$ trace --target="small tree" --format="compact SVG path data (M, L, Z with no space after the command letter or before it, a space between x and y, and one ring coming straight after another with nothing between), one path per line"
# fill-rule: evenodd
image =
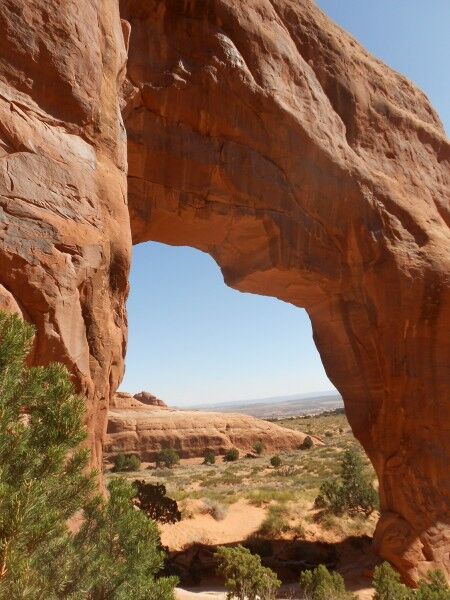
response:
M335 572L330 573L324 565L319 565L315 570L307 570L301 573L300 580L300 587L304 594L305 600L352 600L357 598L354 595L346 591L344 581L341 575Z
M216 458L214 452L211 450L207 450L204 456L204 459L203 464L207 465L211 465L215 464L216 460Z
M181 520L181 513L178 508L177 502L171 498L167 497L165 485L160 483L154 484L149 483L142 480L134 480L134 486L137 491L134 502L137 507L151 518L162 523L174 523Z
M233 548L219 547L215 555L218 565L218 573L225 578L225 586L227 590L227 598L230 600L233 598L240 600L274 600L281 583L274 572L269 568L262 566L260 557L251 553L248 549L240 545Z
M387 562L384 562L375 568L373 579L373 586L375 590L374 600L408 600L412 598L413 592L401 583L399 573L393 569L391 565Z
M117 479L110 484L110 498L108 502L96 494L96 475L88 469L89 451L79 445L85 440L84 413L85 400L75 394L67 370L60 364L30 368L25 363L32 341L34 329L17 317L0 313L0 598L43 600L120 600L126 598L172 600L174 579L155 579L163 563L163 557L155 524L131 505L135 490L124 481ZM84 521L76 534L70 532L67 523L76 519Z
M308 435L307 435L304 440L301 446L301 449L306 450L311 449L314 445L312 438Z
M265 447L262 441L260 440L256 442L255 443L253 447L254 452L258 455L260 455L264 452L265 448Z
M282 459L277 454L270 459L270 462L271 466L275 468L279 468L282 464Z
M180 459L179 455L174 449L170 448L165 448L159 452L156 458L156 462L157 466L162 466L167 468L171 468L179 463Z
M141 463L140 459L137 455L133 454L126 454L120 453L113 458L113 466L112 468L113 472L128 472L137 471L141 468Z
M146 600L153 598L160 600L173 600L173 590L177 578L156 578L155 574L162 569L164 562L164 554L161 547L157 525L142 511L136 510L132 504L137 490L122 478L115 478L108 484L109 498L108 502L98 499L85 509L85 519L74 539L76 558L71 564L72 580L81 574L81 583L88 582L89 595L85 596L80 595L74 597L92 600L125 600L129 598L136 600ZM72 598L67 593L57 598Z
M231 448L224 456L223 460L226 462L233 462L238 460L239 458L239 450L236 448Z
M378 497L376 492L371 483L364 474L364 464L359 453L352 450L347 450L344 454L341 466L341 471L340 480L327 480L323 482L320 488L320 492L315 502L316 507L321 508L327 508L336 515L339 515L346 511L350 514L355 514L360 511L367 516L372 513L378 502Z

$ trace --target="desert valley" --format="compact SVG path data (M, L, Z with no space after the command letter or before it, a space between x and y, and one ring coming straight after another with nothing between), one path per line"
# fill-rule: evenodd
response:
M376 508L368 516L361 512L339 516L315 506L322 482L339 478L343 453L350 449L360 456L364 465L364 475L376 485L376 476L361 447L353 436L342 407L321 412L323 397L308 398L308 414L285 418L277 417L265 421L241 414L192 411L172 409L150 394L144 392L136 395L120 393L114 397L110 411L105 451L105 474L107 479L125 475L131 482L137 479L154 485L163 484L169 497L177 501L181 519L173 523L160 523L161 541L169 553L168 569L180 578L178 598L204 597L226 598L223 583L216 575L214 555L218 547L242 544L263 557L263 563L276 571L284 584L283 592L290 597L299 593L297 580L299 569L326 564L344 575L348 589L356 593L358 598L372 598L371 578L377 559L371 547L371 540L378 516ZM275 410L273 400L247 403L248 411ZM138 456L140 463L116 467L117 456ZM161 452L170 448L176 452L176 463L159 462ZM228 453L235 448L238 452L236 460L228 460ZM294 410L295 401L290 399L290 411ZM335 395L329 402L340 403ZM297 406L307 402L297 399ZM280 414L286 410L281 402ZM237 403L242 412L246 409Z

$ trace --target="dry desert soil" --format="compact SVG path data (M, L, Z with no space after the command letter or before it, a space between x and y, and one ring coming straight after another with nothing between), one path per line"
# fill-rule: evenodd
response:
M281 596L298 597L296 585L301 568L310 567L322 562L342 573L349 588L362 599L371 598L371 573L376 561L371 548L371 538L378 516L375 512L369 517L336 517L313 507L322 481L339 475L341 455L350 447L363 455L368 475L376 482L375 474L362 449L353 436L343 410L318 415L276 420L279 425L320 437L325 445L305 450L297 450L279 454L283 464L278 469L270 465L271 454L264 452L259 456L245 456L234 462L228 463L218 456L214 465L204 465L201 458L185 459L171 469L157 467L152 463L143 463L140 470L124 474L129 480L140 479L165 484L169 496L177 500L182 516L181 521L173 524L160 524L161 539L169 554L169 563L182 580L177 592L178 600L220 600L225 597L222 582L215 577L213 555L216 546L242 543L261 556L264 564L276 570L283 583ZM107 465L106 478L116 476Z

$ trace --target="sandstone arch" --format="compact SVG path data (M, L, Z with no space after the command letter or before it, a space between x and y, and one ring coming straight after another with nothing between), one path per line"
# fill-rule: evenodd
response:
M375 537L380 551L412 579L432 563L449 569L449 473L448 396L449 316L449 147L438 119L424 96L407 81L378 62L331 22L311 3L277 0L178 2L122 0L121 13L131 24L125 116L128 138L130 215L134 242L155 240L171 244L191 245L210 253L220 265L227 283L239 290L275 296L307 309L327 374L343 395L352 428L370 456L379 476L383 514Z
M226 282L237 289L276 296L309 310L317 345L329 376L343 395L352 426L378 472L383 512L376 539L380 553L393 561L410 581L433 565L450 570L450 437L449 378L450 339L449 174L450 148L438 119L424 95L403 78L374 59L307 0L145 0L121 0L120 7L112 0L45 0L0 0L0 305L19 311L38 326L34 361L64 360L88 397L90 437L99 463L107 402L122 376L126 326L125 303L131 241L157 240L173 244L188 244L209 252L221 266ZM127 208L125 135L119 112L120 100L128 134L128 203ZM122 87L129 42L128 81Z

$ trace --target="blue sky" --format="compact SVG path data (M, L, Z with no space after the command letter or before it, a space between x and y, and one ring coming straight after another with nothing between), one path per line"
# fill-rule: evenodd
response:
M312 338L310 323L305 311L271 298L242 294L225 287L219 268L209 256L190 248L176 248L148 242L134 247L130 297L128 302L129 338L125 377L120 389L132 392L148 390L174 406L249 399L334 389L325 374ZM448 70L448 59L450 55L450 0L329 0L319 0L318 4L326 13L384 62L411 79L425 91L440 115L448 133L450 129L450 80Z

